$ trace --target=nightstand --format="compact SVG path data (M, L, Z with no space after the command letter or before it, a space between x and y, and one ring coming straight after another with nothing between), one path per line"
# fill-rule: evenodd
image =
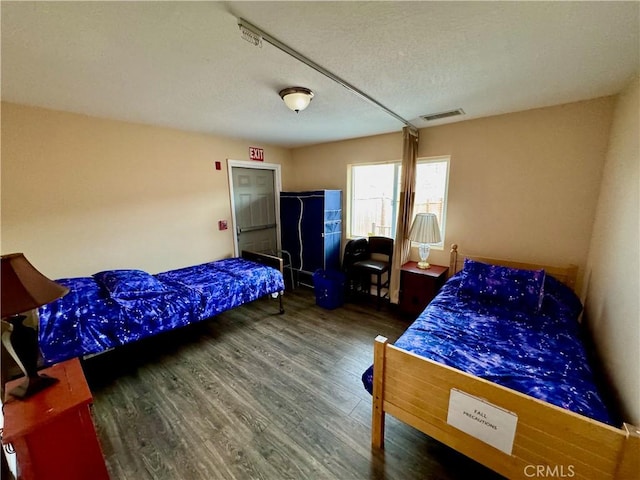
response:
M14 399L7 392L4 407L4 429L2 435L2 444L11 444L15 450L18 470L18 479L108 480L109 477L92 419L90 408L92 397L78 359L72 359L55 365L40 372L60 380L56 384L24 400ZM22 382L23 378L6 383L6 392Z
M411 261L404 264L401 269L399 300L399 306L401 313L415 318L422 312L438 292L447 279L448 267L441 266L432 264L429 269L419 269L416 262Z

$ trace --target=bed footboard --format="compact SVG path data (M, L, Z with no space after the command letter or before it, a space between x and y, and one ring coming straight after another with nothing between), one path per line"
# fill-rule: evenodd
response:
M637 478L640 446L640 428L627 424L618 429L419 356L388 344L386 337L378 336L374 344L373 410L372 417L372 445L377 448L384 448L384 417L388 413L508 478L528 478L542 470L578 479L626 479ZM504 452L450 425L447 421L450 393L453 388L459 390L517 415L517 425L511 455Z
M284 272L283 259L275 256L257 252L243 250L241 253L241 257L245 259L253 261L273 268L279 271L284 276ZM279 313L284 314L283 299L282 301L283 292L278 292L277 294L279 302Z

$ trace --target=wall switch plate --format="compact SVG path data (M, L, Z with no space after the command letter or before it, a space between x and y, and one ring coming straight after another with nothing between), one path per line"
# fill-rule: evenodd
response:
M220 220L218 223L219 230L227 230L228 226L227 221L225 220Z
M221 170L221 162L216 160L215 165L216 170Z

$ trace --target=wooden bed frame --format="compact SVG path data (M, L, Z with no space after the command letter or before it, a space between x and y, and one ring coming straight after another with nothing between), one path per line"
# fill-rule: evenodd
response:
M590 480L595 479L640 479L640 428L626 423L619 429L493 383L390 345L385 337L379 336L374 341L373 407L372 420L372 444L374 448L384 448L384 414L389 414L508 478L561 477ZM511 455L504 452L448 424L447 417L451 389L458 389L517 415L517 426ZM466 256L477 261L519 268L537 269L544 268L547 273L573 287L577 276L577 266L569 266L564 268L499 260L481 257ZM455 243L451 250L451 275L460 269L465 257L459 255Z

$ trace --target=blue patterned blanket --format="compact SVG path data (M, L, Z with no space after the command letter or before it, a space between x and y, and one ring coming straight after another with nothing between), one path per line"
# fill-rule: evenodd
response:
M153 335L203 320L263 296L284 291L284 282L281 272L273 268L240 258L231 258L152 275L140 270L113 270L96 273L91 277L69 278L56 281L69 288L70 292L60 299L40 308L39 343L45 361L50 364L76 357L99 353Z
M400 348L602 422L612 424L612 418L598 392L581 338L581 333L577 319L582 308L579 300L571 290L553 278L533 271L524 278L508 278L510 273L480 272L472 264L466 274L464 270L452 277L418 318L394 344ZM373 371L371 367L364 372L362 379L366 389L371 393Z

